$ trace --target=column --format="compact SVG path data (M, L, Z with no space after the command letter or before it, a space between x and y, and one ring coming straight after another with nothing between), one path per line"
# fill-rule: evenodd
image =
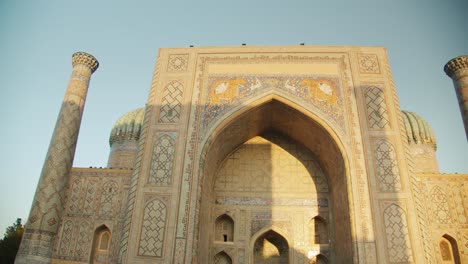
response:
M50 263L57 242L56 237L64 211L65 199L65 189L68 183L69 173L72 166L84 106L90 79L92 74L98 67L99 63L92 55L82 52L78 52L72 55L73 69L67 90L65 94L43 167L21 244L15 263Z
M451 60L445 65L444 70L447 75L452 78L455 88L459 103L460 110L463 118L466 135L468 141L468 55L464 55L455 58Z

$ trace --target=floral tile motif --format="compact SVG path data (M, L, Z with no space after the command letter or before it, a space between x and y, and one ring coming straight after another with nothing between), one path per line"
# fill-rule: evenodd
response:
M298 100L302 101L309 105L317 107L343 127L344 126L343 107L343 101L338 80L332 77L326 76L296 76L274 75L224 75L222 76L212 76L208 78L207 85L207 90L204 109L203 127L209 127L211 122L217 117L242 103L246 99L251 98L268 90L276 90L297 96Z

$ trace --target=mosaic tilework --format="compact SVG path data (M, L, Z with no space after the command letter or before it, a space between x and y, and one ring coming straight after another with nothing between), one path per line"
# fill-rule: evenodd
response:
M91 239L90 234L91 236L91 229L89 223L86 221L82 221L80 225L76 244L75 246L74 255L76 257L79 259L83 259L84 260L88 255L88 251L90 244Z
M76 214L80 212L82 202L81 189L82 181L79 179L77 179L73 181L70 193L70 197L68 201L68 213L71 214Z
M165 204L159 200L155 199L147 204L144 210L143 216L143 220L141 232L141 236L139 241L138 254L144 256L161 257L163 252L163 246L165 231L167 210Z
M445 193L440 186L436 186L431 190L431 194L430 194L433 207L433 218L437 223L442 224L447 224L452 222L451 219L448 201Z
M110 181L105 183L102 187L103 191L102 190L100 209L100 215L106 216L111 216L115 213L114 212L116 209L119 197L117 196L118 194L118 184L114 181Z
M316 76L296 76L274 75L270 76L260 75L252 75L239 76L223 75L221 76L213 76L208 79L207 86L208 91L206 95L203 122L204 127L208 126L215 118L226 112L245 101L245 99L258 95L267 90L276 89L298 97L297 100L316 107L322 110L334 120L342 126L344 125L343 112L343 101L338 80L330 77Z
M145 144L146 140L139 140L137 148L137 153L134 164L134 167L130 181L130 188L129 188L124 210L123 215L122 231L121 232L119 249L117 250L118 254L118 259L117 263L123 263L127 256L127 252L131 227L131 223L132 215L134 211L137 191L137 187L144 155ZM160 74L162 59L161 61L158 56L155 72L154 72L148 101L153 102L156 97L156 88ZM148 117L153 108L150 104L145 109L144 120L142 125L140 138L143 139L146 137L148 128L150 122Z
M390 122L389 117L387 111L387 106L385 100L385 96L383 91L381 88L373 86L374 87L368 87L365 91L365 97L366 103L368 124L370 128L381 129L385 128L390 127Z
M158 122L161 123L178 123L180 118L180 114L182 106L182 99L184 87L179 81L175 80L169 83L164 89L161 104L159 117Z
M170 72L182 72L186 71L188 66L189 54L171 54L173 55L169 55L169 57L167 69Z
M83 214L94 214L96 197L97 197L97 192L98 182L95 180L89 180L88 183L84 199L84 203Z
M73 155L69 154L74 151L76 146L77 132L80 124L81 112L78 105L64 103L61 110L54 134L44 166L41 178L37 189L33 206L38 208L38 215L32 214L29 221L30 227L35 228L40 226L40 230L44 229L48 231L57 231L59 216L54 214L48 215L48 218L44 218L45 214L52 211L55 208L61 208L64 201L64 195L62 191L65 187L67 182L65 175L67 175L71 167Z
M384 217L384 221L387 245L387 251L390 263L403 263L412 262L413 258L412 253L407 220L405 211L399 206L395 204L390 204L384 211L383 215Z
M464 248L464 251L467 252L468 252L468 232L467 232L463 234L463 239L462 244Z
M175 142L177 135L176 133L158 133L154 148L151 167L150 174L148 182L151 184L162 185L167 186L171 184L172 180L173 163L175 155Z
M400 179L398 166L395 151L392 145L388 142L384 140L380 140L376 145L375 152L375 157L377 169L377 173L379 185L379 190L386 192L391 192L398 191L402 189Z
M461 187L457 185L452 185L451 188L452 194L453 192L453 196L451 199L453 202L455 211L458 215L457 219L460 224L466 224L467 222L467 214L464 212L467 211L468 213L468 208L465 208L464 204L463 203L463 195L464 193Z
M378 59L377 55L373 54L360 54L358 55L359 69L360 73L369 74L369 73L373 74L377 74L381 72L380 71Z
M413 194L414 204L418 220L419 226L419 232L421 236L421 241L423 246L424 252L424 256L426 263L430 264L433 263L435 258L433 252L433 248L430 242L428 231L426 228L427 224L426 219L428 219L427 210L425 206L424 197L420 187L421 187L416 177L415 170L412 163L408 161L407 166L407 171L409 176L410 182L410 187ZM391 94L391 98L396 109L400 109L399 101L388 60L385 60L383 69L388 77L389 82L389 86ZM405 126L402 115L397 115L398 121L398 125L400 129L400 136L403 140L406 135L406 131ZM404 145L404 151L406 156L409 157L412 155L408 144Z
M59 255L64 256L68 256L69 254L71 241L73 233L74 225L73 221L69 220L65 222L63 229L62 234L59 251Z
M311 152L295 144L280 136L272 135L266 135L263 137L254 137L245 143L228 157L219 170L214 188L216 192L242 193L243 192L267 192L284 193L291 192L308 194L311 190L323 193L328 193L328 185L324 174L319 164ZM293 203L295 199L284 199L285 201L279 198L274 199L270 199L270 202L289 204ZM267 199L250 199L252 203L259 202L268 202ZM232 201L224 199L226 203L239 202L243 201ZM317 204L316 200L310 202ZM244 198L246 203L249 200ZM288 174L288 178L283 176Z

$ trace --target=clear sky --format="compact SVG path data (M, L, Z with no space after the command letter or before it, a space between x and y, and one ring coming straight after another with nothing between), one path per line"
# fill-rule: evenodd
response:
M56 119L71 72L71 55L77 51L85 51L95 56L101 64L91 80L74 163L75 167L106 167L109 150L108 139L111 127L118 117L129 110L144 106L149 89L158 48L167 47L241 45L296 45L304 41L308 45L340 45L383 46L387 49L402 109L417 112L433 126L438 142L437 154L441 172L468 173L468 146L452 82L443 71L444 64L454 57L468 53L468 0L434 0L292 1L255 0L215 1L104 1L0 0L0 91L3 102L0 106L1 119L0 140L0 234L19 217L26 221Z

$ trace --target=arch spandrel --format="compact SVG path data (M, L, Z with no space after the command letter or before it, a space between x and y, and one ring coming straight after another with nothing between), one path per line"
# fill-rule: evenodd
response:
M223 101L218 98L213 103L211 98L205 98L203 103L204 105L203 113L201 117L202 121L200 125L203 132L209 135L222 123L228 122L234 118L237 111L241 113L257 106L269 100L277 100L305 114L309 114L314 120L319 122L328 127L341 137L345 137L347 133L347 129L345 119L345 113L344 100L340 86L336 83L336 91L340 91L339 99L335 99L331 102L325 101L313 101L309 98L304 99L301 94L290 92L292 88L287 89L282 86L271 87L243 97L239 95L230 100L227 99ZM207 97L211 93L208 86ZM308 89L307 86L300 86L304 89ZM338 83L338 79L333 82Z

